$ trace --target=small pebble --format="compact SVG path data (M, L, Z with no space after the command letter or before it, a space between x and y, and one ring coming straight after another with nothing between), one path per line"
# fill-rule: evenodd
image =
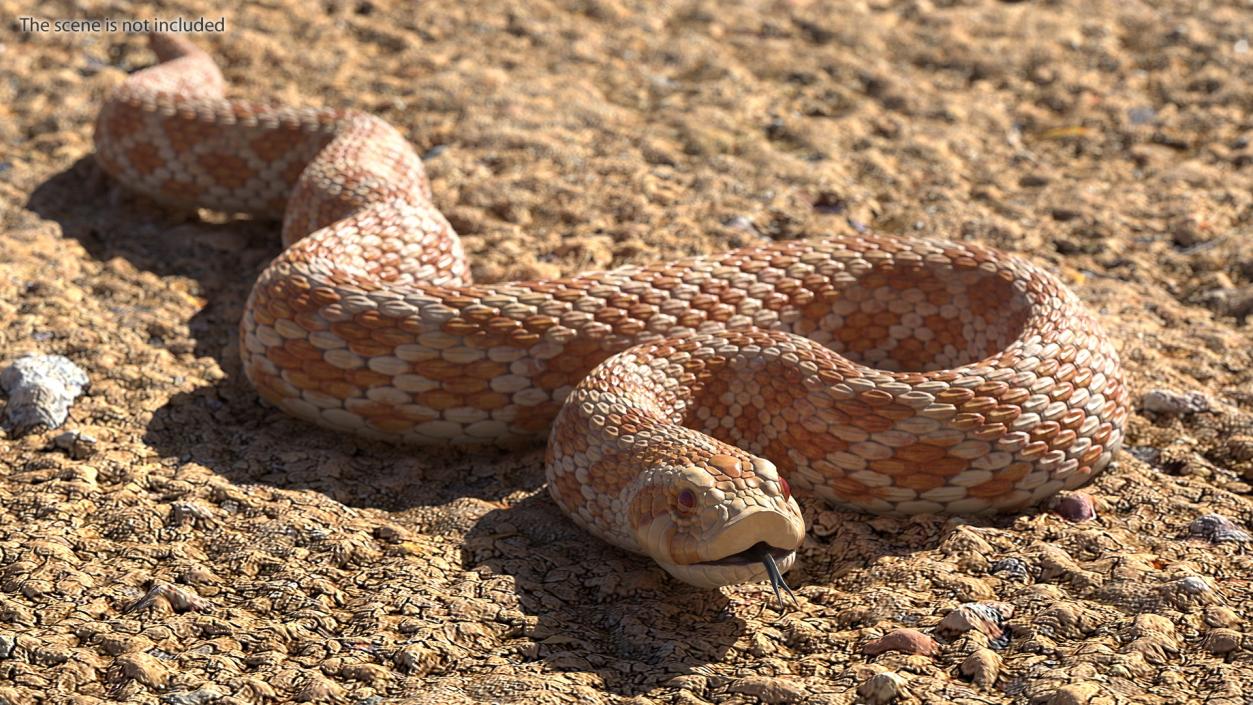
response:
M341 703L347 701L347 692L345 688L334 681L327 678L315 670L306 678L303 688L296 693L294 700L298 702Z
M1180 646L1174 623L1164 616L1152 613L1145 613L1137 616L1130 631L1131 636L1136 637L1123 647L1124 653L1139 653L1149 664L1162 665L1171 662L1178 654Z
M1091 496L1085 493L1066 493L1056 497L1052 503L1052 511L1068 521L1075 523L1085 522L1094 519L1096 515L1095 504Z
M125 677L137 681L150 689L157 690L164 688L170 679L169 669L157 658L147 653L141 652L122 654L115 661L115 665Z
M1150 446L1132 446L1127 448L1127 452L1143 462L1153 465L1157 464L1160 460L1162 453L1160 449Z
M938 628L941 634L950 637L975 629L988 636L992 647L1001 648L1009 644L1009 632L1004 627L1004 623L1013 613L1013 607L1007 603L997 602L971 602L960 605L943 619Z
M0 635L0 659L6 659L11 656L16 646L16 640L14 636L7 634Z
M1171 620L1164 616L1153 613L1145 613L1137 616L1133 624L1132 630L1135 635L1142 636L1146 634L1155 633L1169 635L1173 637L1175 633L1175 625Z
M1149 632L1126 644L1121 650L1125 653L1135 653L1140 655L1146 663L1156 666L1161 666L1171 662L1177 658L1179 650L1179 642L1170 635L1156 632Z
M1213 543L1228 542L1242 543L1250 541L1250 534L1239 527L1227 517L1214 513L1199 516L1189 526L1188 531L1191 536L1205 539Z
M990 573L1006 580L1012 580L1024 582L1029 582L1030 578L1030 573L1027 564L1019 558L1010 557L998 560L991 564L989 568Z
M83 433L77 430L70 430L57 435L53 440L54 446L67 452L71 458L78 460L88 458L94 454L97 439L89 434Z
M1047 705L1086 705L1101 692L1101 687L1094 683L1086 682L1068 684L1059 689L1046 701Z
M1247 436L1238 436L1227 439L1227 452L1233 461L1240 462L1245 462L1253 460L1253 437Z
M939 648L933 638L914 629L902 628L893 631L866 644L863 648L863 653L873 656L890 651L930 656L938 653Z
M960 666L961 673L977 685L988 690L993 688L999 675L1002 663L1001 657L995 652L989 649L978 649L970 654Z
M1198 595L1212 592L1210 585L1202 578L1198 576L1190 576L1174 581L1173 585L1179 590L1190 595Z
M24 435L38 427L57 428L67 419L70 404L88 388L89 380L84 371L67 358L55 355L28 355L19 359L0 374L0 385L10 397L5 410L5 424L16 436Z
M1224 314L1239 319L1242 323L1253 311L1253 287L1245 287L1239 288L1229 288L1221 289L1211 292L1210 300L1214 302L1216 310Z
M671 678L665 682L666 687L681 690L689 691L696 694L704 693L708 685L708 677L698 674L683 674Z
M1128 110L1128 116L1132 125L1143 125L1152 122L1156 116L1156 112L1152 106L1136 106Z
M857 692L861 702L871 705L885 705L903 698L911 697L908 686L908 681L901 675L890 672L882 672L873 676L858 687Z
M420 644L410 644L400 649L393 658L393 662L398 670L409 675L420 677L426 675L441 665L441 660L438 653Z
M1180 415L1208 411L1211 407L1210 401L1206 395L1197 391L1185 393L1180 393L1164 389L1153 389L1142 396L1140 405L1142 410L1163 414Z
M724 225L730 228L739 230L756 235L758 232L752 220L744 216L736 216L725 221Z
M1213 627L1234 627L1240 624L1243 618L1233 610L1227 607L1219 605L1211 605L1205 609L1204 616L1204 620L1207 625Z
M818 195L813 204L814 210L820 213L829 214L840 214L846 211L848 206L847 202L841 197L838 194L824 191Z
M803 685L795 681L782 678L766 676L748 676L735 681L727 688L730 692L752 696L765 703L788 703L797 702L805 699L807 694Z
M1224 655L1235 651L1239 649L1243 640L1243 635L1239 632L1232 629L1221 628L1208 631L1202 645L1211 653L1217 655Z
M226 694L214 685L206 685L197 690L171 693L161 696L161 701L169 705L206 705L222 699Z
M200 611L210 611L212 606L210 602L196 594L194 590L188 587L177 586L159 581L154 581L153 585L145 595L122 611L128 613L143 609L160 600L164 600L175 612Z

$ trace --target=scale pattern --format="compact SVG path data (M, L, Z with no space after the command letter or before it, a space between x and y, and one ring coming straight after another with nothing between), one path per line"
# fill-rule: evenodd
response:
M257 280L241 320L243 369L264 398L297 417L354 434L414 444L508 442L551 432L548 462L551 492L576 522L613 543L650 553L639 532L657 513L670 513L669 559L689 563L711 553L719 523L745 504L790 501L778 473L803 492L875 512L972 512L1015 510L1091 480L1118 450L1129 404L1115 349L1081 302L1052 276L1023 260L969 243L867 236L769 244L717 255L550 280L474 285L457 236L433 205L420 160L403 136L379 118L352 111L296 108L223 98L224 81L210 57L179 36L151 38L161 63L130 76L103 105L95 132L98 163L127 186L164 202L284 217L284 251ZM692 516L647 475L678 466L700 469L701 502Z

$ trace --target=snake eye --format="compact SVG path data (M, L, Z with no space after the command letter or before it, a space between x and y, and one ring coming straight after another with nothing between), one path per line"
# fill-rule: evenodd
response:
M779 480L782 495L785 500L789 500L792 495L790 485L786 479L780 475Z
M696 501L695 493L689 489L684 489L677 495L677 501L680 507L684 509L691 509L695 507Z

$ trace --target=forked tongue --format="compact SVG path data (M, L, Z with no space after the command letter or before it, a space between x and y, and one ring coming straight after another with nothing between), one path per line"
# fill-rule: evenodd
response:
M745 557L751 559L760 559L766 570L781 611L786 611L786 606L783 600L780 588L787 593L795 606L799 606L798 601L790 587L786 583L770 551L769 545L763 542L755 545L745 552Z

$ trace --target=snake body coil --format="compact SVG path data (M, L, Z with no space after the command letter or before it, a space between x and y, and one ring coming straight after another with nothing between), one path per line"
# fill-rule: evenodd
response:
M1107 465L1120 446L1128 402L1115 349L1079 300L1053 277L1026 261L972 244L872 236L777 243L712 256L541 281L473 285L459 239L433 204L420 159L400 133L378 118L352 111L283 107L223 98L224 80L209 56L179 36L155 35L151 41L162 63L131 75L105 102L94 134L100 166L129 187L168 203L283 217L284 250L257 280L241 320L243 369L263 397L296 417L352 434L416 444L501 442L550 432L547 466L551 494L574 521L608 542L649 555L679 579L708 586L761 579L771 557L786 571L805 534L792 490L877 513L1014 511L1086 482Z

